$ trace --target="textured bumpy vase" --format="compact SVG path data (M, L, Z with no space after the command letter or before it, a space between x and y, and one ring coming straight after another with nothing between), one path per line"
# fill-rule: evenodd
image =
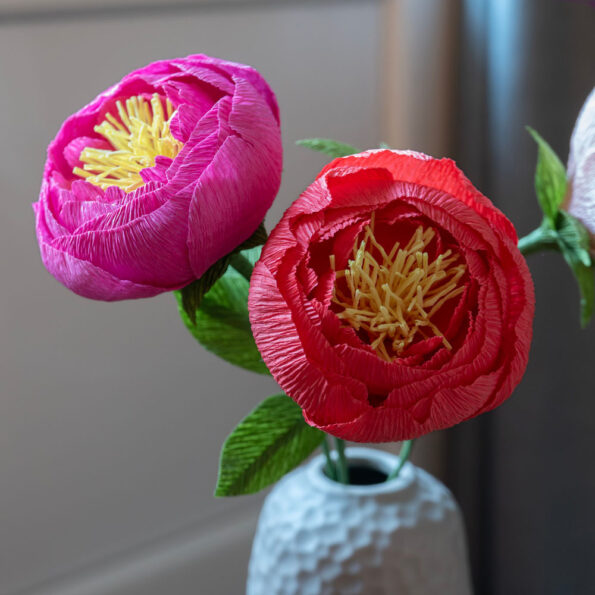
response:
M422 470L407 462L397 479L371 485L341 485L327 478L323 472L325 460L320 456L286 476L277 484L264 503L253 545L248 574L247 595L471 595L465 536L460 513L454 498L444 485ZM399 457L382 451L364 448L348 448L347 453L350 467L371 468L387 474L396 467Z

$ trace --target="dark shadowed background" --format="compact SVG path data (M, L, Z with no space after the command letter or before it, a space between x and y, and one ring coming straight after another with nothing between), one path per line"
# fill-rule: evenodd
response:
M478 592L487 595L522 594L586 594L595 592L591 560L595 551L595 376L594 372L595 336L592 326L581 332L578 322L578 292L568 268L557 254L529 256L529 265L534 278L537 299L533 346L526 376L516 394L498 410L448 432L448 482L465 509ZM539 215L532 187L536 148L523 126L532 125L547 139L565 163L568 153L569 135L581 105L595 84L595 9L591 3L550 0L529 1L467 0L463 6L460 57L458 133L455 137L457 160L475 183L513 220L521 236L532 230Z

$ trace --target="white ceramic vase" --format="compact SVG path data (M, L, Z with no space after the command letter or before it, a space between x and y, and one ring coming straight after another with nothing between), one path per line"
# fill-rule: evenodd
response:
M396 480L370 485L342 485L327 478L324 472L325 461L322 455L284 477L265 500L255 537L248 572L247 595L471 595L471 590L464 529L457 503L446 487L430 475L407 462ZM359 447L346 450L350 466L375 469L387 474L398 465L399 457L383 451Z

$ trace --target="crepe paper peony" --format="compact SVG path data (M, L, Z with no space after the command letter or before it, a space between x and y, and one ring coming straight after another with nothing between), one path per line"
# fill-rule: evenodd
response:
M534 300L532 281L525 261L517 247L517 236L512 223L481 194L450 159L437 160L419 153L376 150L333 160L288 210L269 238L253 273L249 299L250 317L255 339L266 364L284 391L302 407L306 422L340 438L362 442L382 442L409 439L459 423L496 407L509 397L525 372L531 340Z
M201 276L212 265L252 235L262 221L280 185L282 154L278 107L273 93L259 73L247 66L200 55L185 58L159 61L131 73L66 120L49 147L39 200L35 205L37 235L43 262L51 274L76 293L93 299L110 300L147 297L184 287Z
M578 117L570 142L570 149L567 169L568 187L564 208L583 223L590 233L591 237L591 250L595 255L595 87L586 100Z

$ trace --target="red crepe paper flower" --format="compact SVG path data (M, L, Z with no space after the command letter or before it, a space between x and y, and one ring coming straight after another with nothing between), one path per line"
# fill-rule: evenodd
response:
M278 383L303 409L306 422L340 438L363 442L379 442L409 439L453 425L499 406L510 395L524 374L530 346L535 293L526 263L517 248L517 237L513 224L482 195L450 159L437 160L419 153L376 150L338 159L327 166L313 183L287 211L266 244L252 276L249 301L250 317L255 338L264 360Z

